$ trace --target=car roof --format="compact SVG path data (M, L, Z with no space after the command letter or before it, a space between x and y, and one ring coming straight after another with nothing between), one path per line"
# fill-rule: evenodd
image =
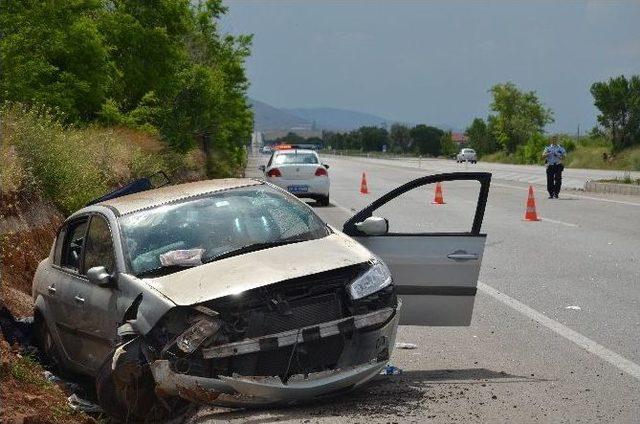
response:
M127 214L142 210L151 208L165 204L219 191L264 184L260 180L245 178L229 178L227 179L214 179L166 186L154 189L131 194L111 199L98 203L97 205L105 206L115 210L121 215Z

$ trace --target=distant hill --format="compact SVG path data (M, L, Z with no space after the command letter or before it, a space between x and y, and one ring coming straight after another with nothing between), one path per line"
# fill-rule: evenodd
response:
M382 117L371 114L350 110L323 107L321 108L299 108L283 109L287 112L300 118L315 124L317 128L332 130L352 130L364 126L375 126L390 125L393 121Z
M254 113L254 130L258 131L277 130L286 130L299 127L310 128L313 123L300 117L290 113L285 110L274 107L266 103L258 101L254 99L249 99L249 101L252 106Z
M259 131L285 131L296 129L316 130L349 131L364 126L385 126L390 127L396 120L389 119L376 115L350 110L326 107L312 108L278 108L263 102L253 99L249 99L254 111L254 130ZM459 131L454 126L443 124L429 124L445 130ZM410 123L406 125L416 125Z

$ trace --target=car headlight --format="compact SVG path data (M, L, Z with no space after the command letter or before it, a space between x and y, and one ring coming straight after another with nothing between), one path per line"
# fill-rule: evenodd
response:
M180 350L186 353L192 353L208 338L216 333L221 328L221 321L207 317L200 318L176 339L176 344Z
M356 300L374 293L390 285L392 280L391 274L387 266L382 261L375 261L373 266L351 283L348 288L350 295L353 300Z

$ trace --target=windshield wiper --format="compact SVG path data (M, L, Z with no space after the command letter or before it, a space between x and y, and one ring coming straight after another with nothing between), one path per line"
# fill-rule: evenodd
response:
M265 249L303 241L308 241L308 238L303 238L295 238L284 239L276 241L248 244L235 249L230 250L217 255L202 259L202 263L207 263L226 258L242 254Z

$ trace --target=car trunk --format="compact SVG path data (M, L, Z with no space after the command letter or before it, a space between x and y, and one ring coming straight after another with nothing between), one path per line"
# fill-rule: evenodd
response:
M290 180L306 180L314 178L316 171L320 165L316 164L285 164L283 165L279 165L276 167L280 170L283 179Z

